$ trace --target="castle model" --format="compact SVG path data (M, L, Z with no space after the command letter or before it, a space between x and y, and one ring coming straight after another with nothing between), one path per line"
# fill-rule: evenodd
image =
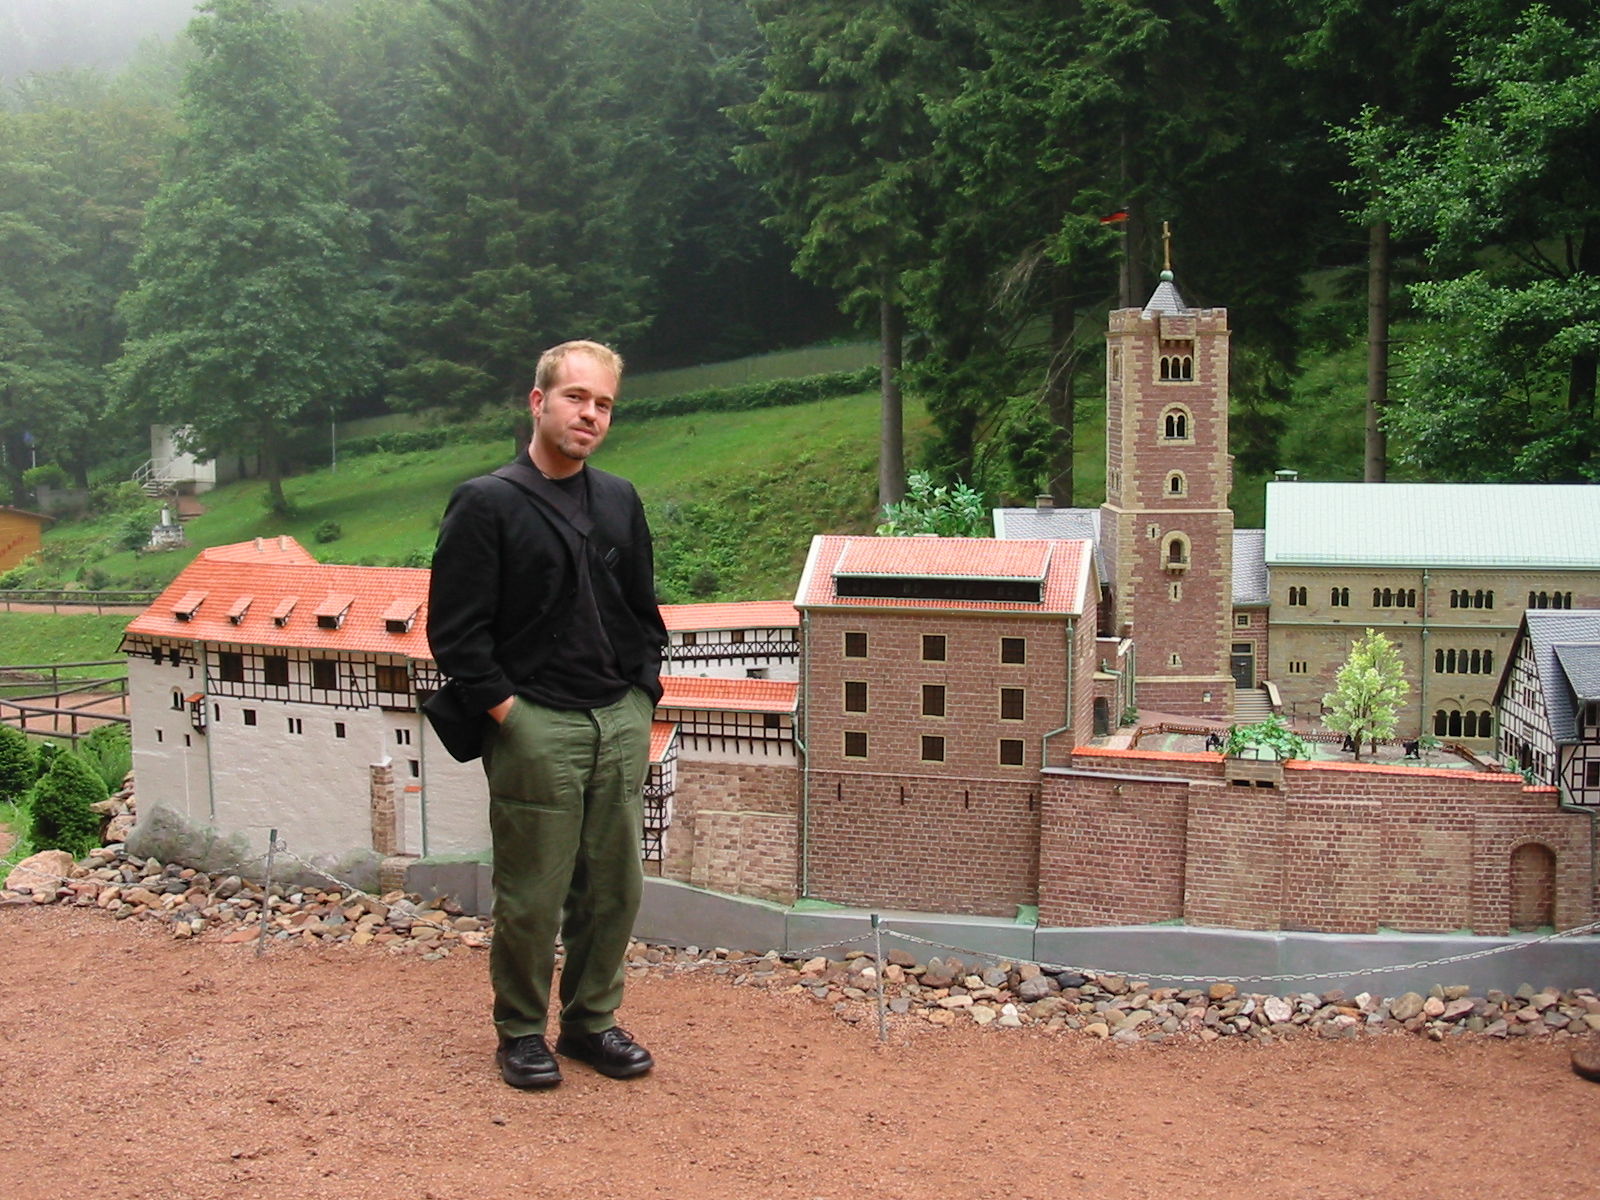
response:
M1498 933L1595 919L1593 810L1600 807L1600 613L1600 508L1600 488L1270 483L1266 531L1235 530L1229 505L1227 311L1189 308L1167 273L1147 305L1111 313L1107 338L1107 498L1101 509L998 509L995 538L816 537L792 602L664 606L670 642L652 747L642 850L650 873L715 891L789 903L802 896L861 906L1009 916L1036 908L1041 925L1082 926L1173 921L1251 929ZM289 538L206 549L126 632L140 818L253 847L274 827L304 856L485 857L489 843L486 790L479 766L452 761L421 716L418 702L441 683L425 640L427 571L321 565ZM1400 647L1413 688L1402 731L1435 733L1460 747L1468 769L1333 761L1260 762L1140 747L1126 720L1192 722L1314 715L1354 637L1380 627Z

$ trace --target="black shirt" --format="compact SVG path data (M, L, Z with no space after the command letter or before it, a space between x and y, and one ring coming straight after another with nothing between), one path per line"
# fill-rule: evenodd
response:
M577 572L576 595L568 624L545 664L534 677L518 682L517 692L538 704L560 710L584 710L608 706L622 699L632 686L621 670L612 642L604 627L596 598L595 573L609 570L592 540L584 539L585 567ZM586 466L573 475L550 481L577 502L586 514L591 509L588 470Z

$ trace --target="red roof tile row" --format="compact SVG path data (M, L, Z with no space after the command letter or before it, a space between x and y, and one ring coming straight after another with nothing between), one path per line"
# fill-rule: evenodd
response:
M756 602L661 605L660 610L667 629L671 632L798 628L800 615L790 601L758 601Z
M798 684L793 681L753 679L726 679L676 675L662 675L661 680L664 692L657 708L667 709L775 713L793 713L797 707Z

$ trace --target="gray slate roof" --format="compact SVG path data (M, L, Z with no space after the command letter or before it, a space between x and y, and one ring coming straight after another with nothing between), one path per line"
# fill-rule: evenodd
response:
M1233 533L1232 589L1234 606L1266 605L1270 603L1270 578L1264 555L1265 530L1253 529L1236 529Z
M1176 287L1169 272L1164 271L1162 280L1152 294L1144 307L1142 315L1148 317L1154 314L1189 315L1194 311L1185 302Z
M1411 568L1495 568L1600 569L1600 485L1357 483L1276 482L1267 484L1265 561L1271 566L1360 565Z
M1085 508L997 508L992 511L995 535L999 539L1090 539L1095 542L1097 568L1102 566L1099 554L1100 510ZM1270 601L1269 575L1264 558L1264 530L1234 530L1233 551L1233 604L1243 606L1267 605Z
M1600 646L1600 610L1535 610L1524 613L1553 737L1559 744L1578 740L1577 703L1587 698L1585 691L1600 698ZM1564 668L1566 658L1573 662L1579 678L1573 679ZM1510 679L1509 667L1504 680Z

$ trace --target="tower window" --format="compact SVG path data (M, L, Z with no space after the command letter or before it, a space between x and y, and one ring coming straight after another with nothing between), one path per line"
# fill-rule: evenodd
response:
M1189 546L1186 538L1180 534L1174 534L1169 536L1165 544L1163 556L1163 565L1169 570L1184 570L1189 566Z
M1169 441L1189 441L1192 437L1192 419L1187 410L1180 408L1172 408L1165 411L1162 420L1163 439Z
M1170 496L1185 496L1187 492L1185 476L1180 472L1173 472L1168 476L1166 492Z
M1182 668L1182 663L1181 656L1176 653L1171 653L1168 660L1170 668Z
M1162 381L1191 381L1193 377L1193 355L1165 355L1159 359L1159 376Z

